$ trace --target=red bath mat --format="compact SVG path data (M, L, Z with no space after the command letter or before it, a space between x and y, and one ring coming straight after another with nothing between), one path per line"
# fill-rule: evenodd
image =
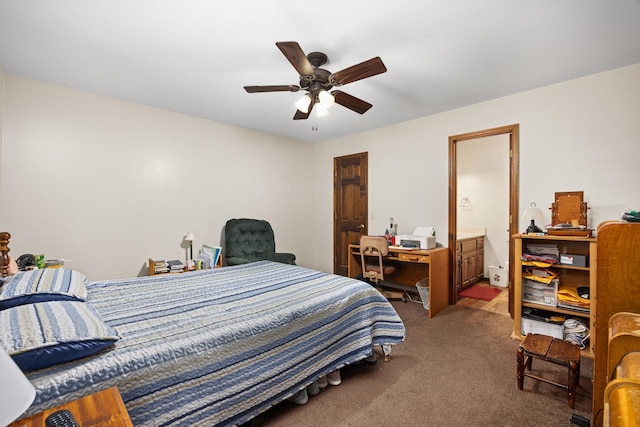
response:
M494 298L501 293L501 289L485 286L481 286L476 284L462 291L458 295L461 297L465 297L477 299L486 301L490 301Z

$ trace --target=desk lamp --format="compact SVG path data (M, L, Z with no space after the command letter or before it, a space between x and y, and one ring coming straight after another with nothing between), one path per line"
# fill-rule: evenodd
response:
M189 255L189 259L193 259L192 247L192 243L195 239L195 237L194 233L190 231L190 233L189 231L185 237L186 242L187 241L189 241L189 248L190 250Z
M7 425L16 419L26 411L35 398L36 390L20 369L2 347L0 347L0 377L3 383L0 389L0 425Z
M537 233L541 233L543 232L539 227L535 225L535 221L541 222L543 219L543 214L541 210L536 206L535 202L532 202L530 206L524 211L523 216L523 221L530 221L530 225L528 227L526 231L527 234Z

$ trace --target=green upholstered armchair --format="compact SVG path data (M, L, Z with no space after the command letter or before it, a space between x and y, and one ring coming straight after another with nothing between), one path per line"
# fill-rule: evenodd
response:
M291 264L295 265L295 255L290 253L277 253L275 250L275 240L273 230L269 222L263 220L242 218L228 220L225 227L225 244L223 252L224 254L225 264L230 266L263 260L267 260Z

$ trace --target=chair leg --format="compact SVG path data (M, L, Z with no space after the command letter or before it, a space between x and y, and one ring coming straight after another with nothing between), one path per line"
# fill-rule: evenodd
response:
M526 363L525 358L524 349L520 346L517 351L517 384L519 390L523 390L524 375L525 363Z

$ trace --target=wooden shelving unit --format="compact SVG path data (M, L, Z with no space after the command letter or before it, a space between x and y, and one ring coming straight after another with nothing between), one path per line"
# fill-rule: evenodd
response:
M155 264L154 259L150 258L148 260L148 264L149 276L151 276L163 274L178 274L182 273L186 271L186 265L184 270L179 272L171 272L157 273L155 270Z
M186 266L184 270L180 272L173 272L159 273L155 272L154 265L154 259L150 258L148 260L148 266L149 276L152 276L162 274L178 274L189 271ZM222 267L222 256L220 256L216 265L215 268L219 268Z
M513 337L517 339L524 339L522 332L522 315L523 307L533 308L577 318L587 319L591 334L588 348L584 349L581 354L584 357L593 358L595 350L595 306L597 286L596 273L597 241L594 237L534 235L521 234L513 236L515 240L514 267L514 324ZM558 246L560 254L583 255L587 257L587 267L582 267L560 264L555 264L547 269L554 271L558 275L559 283L572 286L588 286L590 290L590 312L586 312L523 301L523 272L526 267L521 262L524 247L529 243L537 243L554 244Z

